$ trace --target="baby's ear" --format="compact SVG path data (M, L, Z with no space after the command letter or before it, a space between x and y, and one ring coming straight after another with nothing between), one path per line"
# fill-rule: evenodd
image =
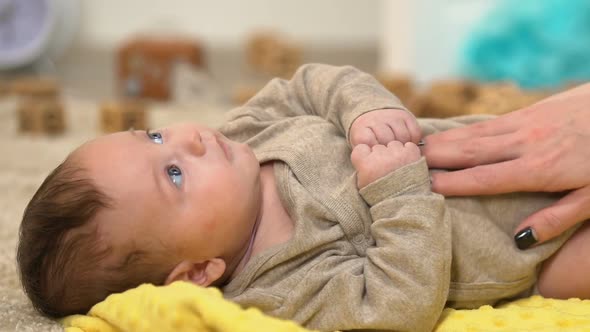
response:
M220 258L213 258L204 261L196 262L185 260L178 264L167 277L165 284L167 285L175 281L182 280L194 283L205 287L210 285L221 277L225 271L226 267L225 261Z

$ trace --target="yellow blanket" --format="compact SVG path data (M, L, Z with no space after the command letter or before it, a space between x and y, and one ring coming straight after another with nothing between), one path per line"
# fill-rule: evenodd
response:
M219 290L212 288L203 288L184 282L176 282L170 285L158 287L146 284L120 294L114 294L92 308L87 315L75 315L64 318L61 322L68 332L171 331L234 332L256 331L261 332L271 331L300 332L309 331L292 322L266 316L256 309L242 309L237 305L224 299ZM484 332L497 331L590 331L590 300L582 301L578 299L562 300L545 299L539 296L535 296L493 308L485 305L477 310L460 310L446 309L441 317L435 331L439 332L456 331Z

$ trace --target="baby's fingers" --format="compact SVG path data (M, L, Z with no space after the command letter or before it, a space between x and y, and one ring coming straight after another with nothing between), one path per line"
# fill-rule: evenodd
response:
M391 152L390 154L396 156L397 162L401 165L408 164L418 160L421 156L421 152L419 147L415 143L411 142L402 143L398 141L392 141L386 146Z
M350 136L351 134L350 141L352 146L356 146L360 144L365 144L371 146L378 144L376 136L374 132L371 128L367 127L359 127L351 131Z
M422 139L422 133L421 129L416 120L412 118L412 119L407 120L406 119L405 124L408 129L411 139L412 142L416 144Z
M404 147L407 152L408 153L413 156L419 158L421 155L421 151L419 147L415 143L411 142L406 142L405 144L404 142Z
M353 165L354 168L358 171L362 164L362 161L367 158L370 154L371 153L371 149L368 145L364 144L359 144L354 147L351 154L351 161Z
M391 121L386 124L391 128L391 129L393 133L395 141L396 140L404 143L412 140L412 139L410 131L406 125L405 121L401 120L397 120L399 121ZM382 144L386 144L389 142L386 142Z
M378 142L378 144L382 145L386 145L390 142L397 139L394 133L394 131L387 123L383 123L381 124L375 125L371 127L372 130L375 134L375 136Z

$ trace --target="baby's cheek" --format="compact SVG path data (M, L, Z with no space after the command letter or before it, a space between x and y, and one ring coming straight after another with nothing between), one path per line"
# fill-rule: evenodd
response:
M204 222L204 226L203 228L206 233L213 233L218 227L217 223L215 220L211 219L212 220L206 220L208 221Z

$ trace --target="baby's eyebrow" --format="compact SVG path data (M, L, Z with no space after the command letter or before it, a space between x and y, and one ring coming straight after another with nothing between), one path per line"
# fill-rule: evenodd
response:
M137 134L135 129L132 127L131 127L126 131L135 137L138 137L139 138ZM149 129L145 131L146 134L146 136L149 131Z
M153 170L153 174L154 180L156 183L158 187L158 191L161 195L165 195L165 191L162 188L161 178L157 176L157 172L154 167ZM141 140L145 139L137 135L137 131L132 127L127 130L127 132L128 132L135 137ZM149 133L151 129L147 127L146 131L142 130L141 131L146 134L145 138L149 139Z

